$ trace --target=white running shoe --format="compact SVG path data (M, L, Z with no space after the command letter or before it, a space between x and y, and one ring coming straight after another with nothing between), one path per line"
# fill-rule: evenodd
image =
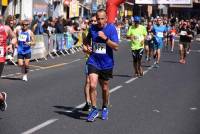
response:
M26 74L24 75L23 76L22 80L26 81L27 83L28 79Z

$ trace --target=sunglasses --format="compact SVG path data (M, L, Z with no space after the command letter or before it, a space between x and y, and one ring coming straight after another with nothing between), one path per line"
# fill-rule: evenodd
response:
M21 24L24 26L28 26L30 24Z
M91 22L97 22L97 20L91 20Z
M106 18L97 18L97 20L104 20Z

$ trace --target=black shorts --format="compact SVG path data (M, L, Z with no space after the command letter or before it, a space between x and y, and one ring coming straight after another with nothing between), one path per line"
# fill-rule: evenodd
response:
M18 54L18 59L31 59L31 53L27 53L29 54Z
M113 69L100 70L95 67L91 65L88 65L88 75L94 73L98 75L99 77L99 79L107 81L114 76L112 75Z
M154 47L154 41L152 40L145 40L145 45L149 46L150 49L153 49Z
M143 49L133 50L132 49L132 54L134 62L136 62L142 59L142 54L143 56L144 49L142 48Z
M4 62L0 62L0 75L1 77L4 67Z

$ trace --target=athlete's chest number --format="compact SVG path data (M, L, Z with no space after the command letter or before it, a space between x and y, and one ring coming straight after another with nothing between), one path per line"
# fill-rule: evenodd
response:
M102 54L106 54L106 44L104 43L93 43L93 52L95 53Z
M26 42L27 36L28 35L20 34L18 38L19 42L20 41Z
M163 36L163 32L157 32L157 36L162 38Z
M4 57L4 47L0 46L0 57Z

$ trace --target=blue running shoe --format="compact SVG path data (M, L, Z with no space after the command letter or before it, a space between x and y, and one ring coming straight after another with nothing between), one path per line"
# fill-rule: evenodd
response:
M102 120L108 120L108 108L103 108L102 111Z
M99 112L98 109L94 108L92 108L88 115L87 120L88 122L92 122L99 116Z

